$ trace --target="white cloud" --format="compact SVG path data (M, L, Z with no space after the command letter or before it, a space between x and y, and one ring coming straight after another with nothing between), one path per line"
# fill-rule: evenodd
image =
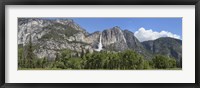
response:
M142 27L143 28L141 28L133 34L139 39L139 41L143 42L144 41L150 40L154 40L161 37L170 37L178 39L182 38L178 35L177 34L173 34L173 33L167 31L163 31L159 32L151 30L152 29L146 30L146 29Z

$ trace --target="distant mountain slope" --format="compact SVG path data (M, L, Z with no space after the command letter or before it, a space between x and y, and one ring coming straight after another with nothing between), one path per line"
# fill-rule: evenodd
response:
M163 38L159 38L155 40L147 41L142 42L142 43L147 50L151 53L155 55L158 54L164 55L175 58L177 61L181 63L182 57L182 42L181 40L168 37L161 37Z

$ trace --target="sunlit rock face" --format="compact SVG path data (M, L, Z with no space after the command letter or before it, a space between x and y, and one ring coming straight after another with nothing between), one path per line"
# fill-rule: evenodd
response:
M118 26L108 29L104 30L102 33L102 43L105 48L105 49L110 50L121 51L127 49L128 47L126 43L126 40L123 34L123 31L119 28L121 27L116 27Z
M56 53L60 53L60 51L64 49L68 49L79 52L82 52L82 48L84 48L84 51L89 50L91 53L93 48L84 40L86 35L88 35L88 33L82 28L72 20L66 19L52 19L34 18L19 18L18 21L18 45L23 45L24 49L29 42L30 36L34 47L34 52L37 56L39 58L43 58L45 57L51 60L55 59L56 56L55 55Z

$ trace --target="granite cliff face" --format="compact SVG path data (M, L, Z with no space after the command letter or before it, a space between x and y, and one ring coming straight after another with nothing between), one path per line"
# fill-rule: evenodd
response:
M102 42L105 50L122 51L128 49L128 47L126 43L126 40L123 34L123 32L120 28L116 26L117 27L115 27L108 29L104 30L102 33Z
M93 33L89 33L72 20L60 18L56 19L33 18L18 18L18 46L21 47L25 47L29 42L30 37L31 37L31 41L34 47L34 53L40 58L46 57L50 60L54 60L56 58L56 54L61 52L63 50L68 49L77 52L78 54L82 53L86 53L88 50L90 54L91 53L96 52L100 47L98 46L102 45L100 50L105 51L112 51L116 52L123 51L129 49L131 49L139 53L148 58L151 58L153 53L159 52L163 49L157 49L152 51L151 49L156 42L154 42L152 46L152 41L150 41L141 43L134 35L135 34L130 31L126 30L122 30L120 27L116 26L112 28L106 29L102 31L97 31ZM165 51L168 52L174 52L172 53L167 53L167 55L179 58L178 56L181 56L181 52L178 52L183 48L178 49L178 51L175 49L172 51ZM173 47L171 46L176 47L176 45L174 46L169 44L165 46Z
M92 51L92 47L86 42L84 42L85 36L89 34L82 28L77 24L71 20L67 19L38 19L32 18L34 19L28 18L19 18L18 21L18 45L25 46L28 44L30 38L29 37L31 36L32 41L34 48L34 53L40 58L46 57L47 58L50 60L51 60L55 59L56 55L55 54L60 52L61 50L68 49L79 52L81 52L82 48L87 49L91 49Z

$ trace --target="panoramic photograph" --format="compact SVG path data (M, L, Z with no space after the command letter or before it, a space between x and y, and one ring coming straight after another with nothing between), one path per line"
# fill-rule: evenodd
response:
M71 18L51 17L41 17L35 18L20 17L18 20L18 32L17 36L18 44L17 43L18 49L18 70L182 70L182 18L145 18L147 17L136 18L126 17L128 18L119 17L115 18L107 17L75 17Z

